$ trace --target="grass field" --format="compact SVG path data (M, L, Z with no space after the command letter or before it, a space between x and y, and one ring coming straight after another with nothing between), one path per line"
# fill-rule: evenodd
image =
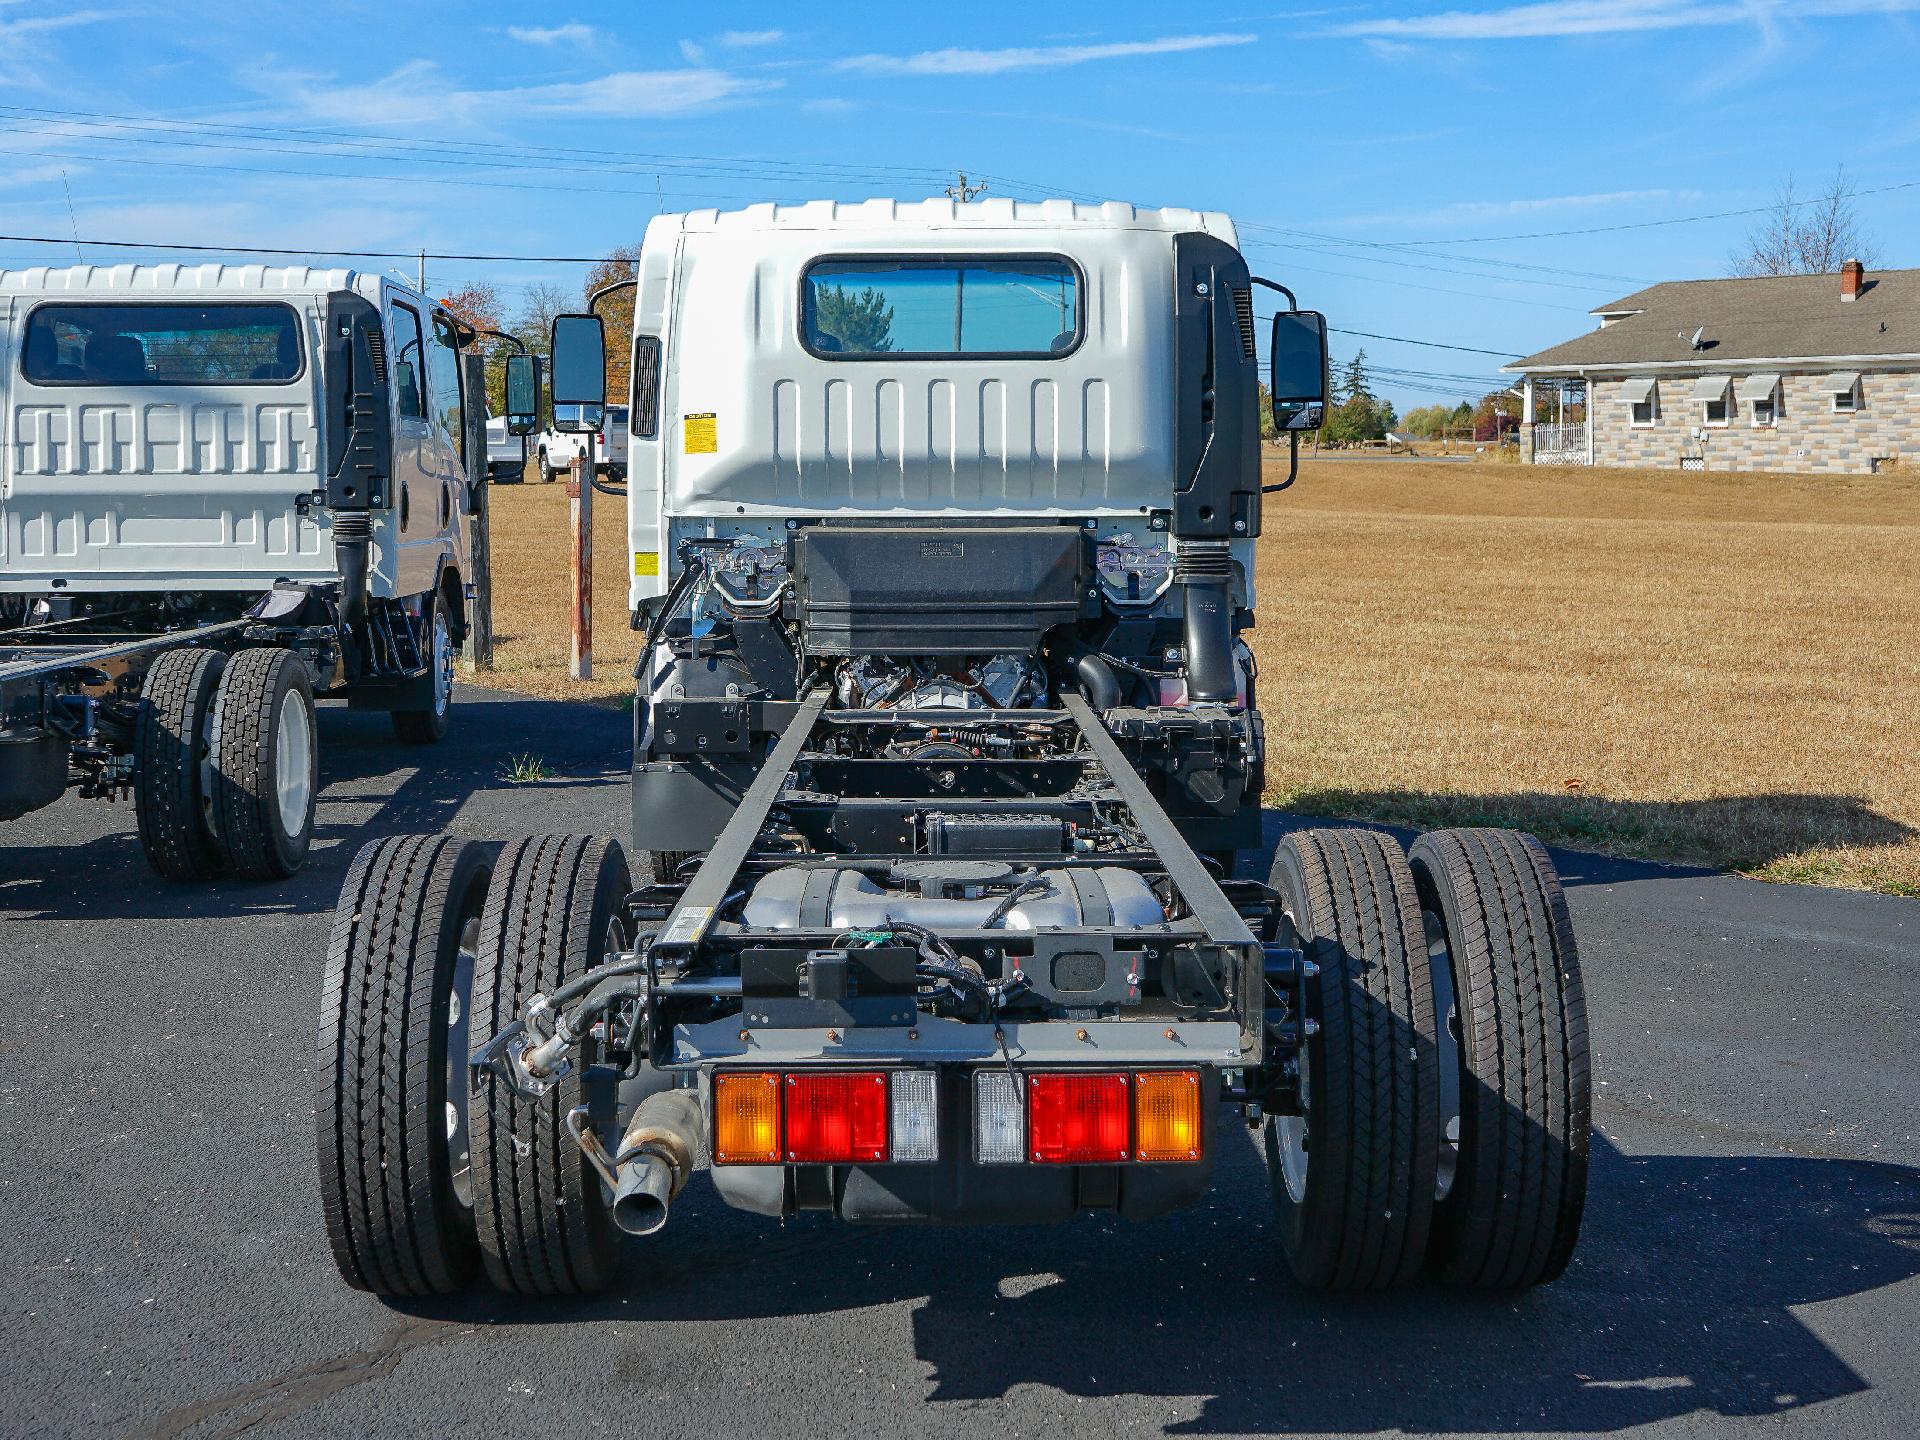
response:
M1306 463L1296 489L1269 499L1258 574L1260 701L1267 718L1269 802L1313 813L1416 824L1519 823L1551 841L1618 854L1701 863L1771 879L1920 892L1920 477L1769 477L1332 459ZM495 488L497 682L547 696L626 697L636 645L626 627L622 507L602 496L596 526L596 680L580 686L566 678L566 500L561 485Z

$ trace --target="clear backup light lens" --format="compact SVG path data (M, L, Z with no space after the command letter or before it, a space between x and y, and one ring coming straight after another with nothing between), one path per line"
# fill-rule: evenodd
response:
M982 1070L975 1073L974 1141L976 1161L981 1164L1012 1164L1025 1160L1025 1119L1023 1097L1016 1077L1003 1070Z
M896 1071L891 1077L891 1160L896 1163L930 1163L938 1159L938 1122L936 1076L933 1071Z

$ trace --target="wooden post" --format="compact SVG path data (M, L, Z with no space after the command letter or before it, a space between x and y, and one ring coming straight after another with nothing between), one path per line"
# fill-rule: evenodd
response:
M571 539L571 572L572 584L570 676L577 680L589 680L592 673L592 442L590 432L583 453L575 457L570 467L568 485Z

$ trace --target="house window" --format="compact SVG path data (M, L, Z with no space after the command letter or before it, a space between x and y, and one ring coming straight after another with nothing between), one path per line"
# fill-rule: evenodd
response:
M1635 428L1650 428L1656 425L1660 417L1659 398L1656 381L1648 379L1629 379L1623 384L1621 393L1630 410L1630 425Z
M1700 377L1696 383L1692 398L1702 406L1702 424L1711 428L1726 428L1730 418L1732 381L1730 375Z
M1657 397L1651 396L1646 400L1633 403L1631 424L1636 427L1651 427L1656 423L1658 416Z
M1773 395L1751 400L1751 423L1754 428L1773 428L1776 423L1776 400Z
M1863 397L1860 377L1857 373L1836 375L1831 378L1833 399L1832 408L1835 413L1853 413L1863 409Z

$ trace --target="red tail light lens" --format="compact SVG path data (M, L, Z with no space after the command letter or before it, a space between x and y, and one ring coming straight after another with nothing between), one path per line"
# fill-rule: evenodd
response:
M796 1163L860 1163L886 1161L888 1151L889 1095L886 1072L834 1072L813 1074L787 1074L784 1083L786 1161Z
M1130 1151L1130 1087L1126 1074L1036 1074L1029 1076L1029 1139L1031 1156L1034 1162L1078 1164L1126 1161Z

